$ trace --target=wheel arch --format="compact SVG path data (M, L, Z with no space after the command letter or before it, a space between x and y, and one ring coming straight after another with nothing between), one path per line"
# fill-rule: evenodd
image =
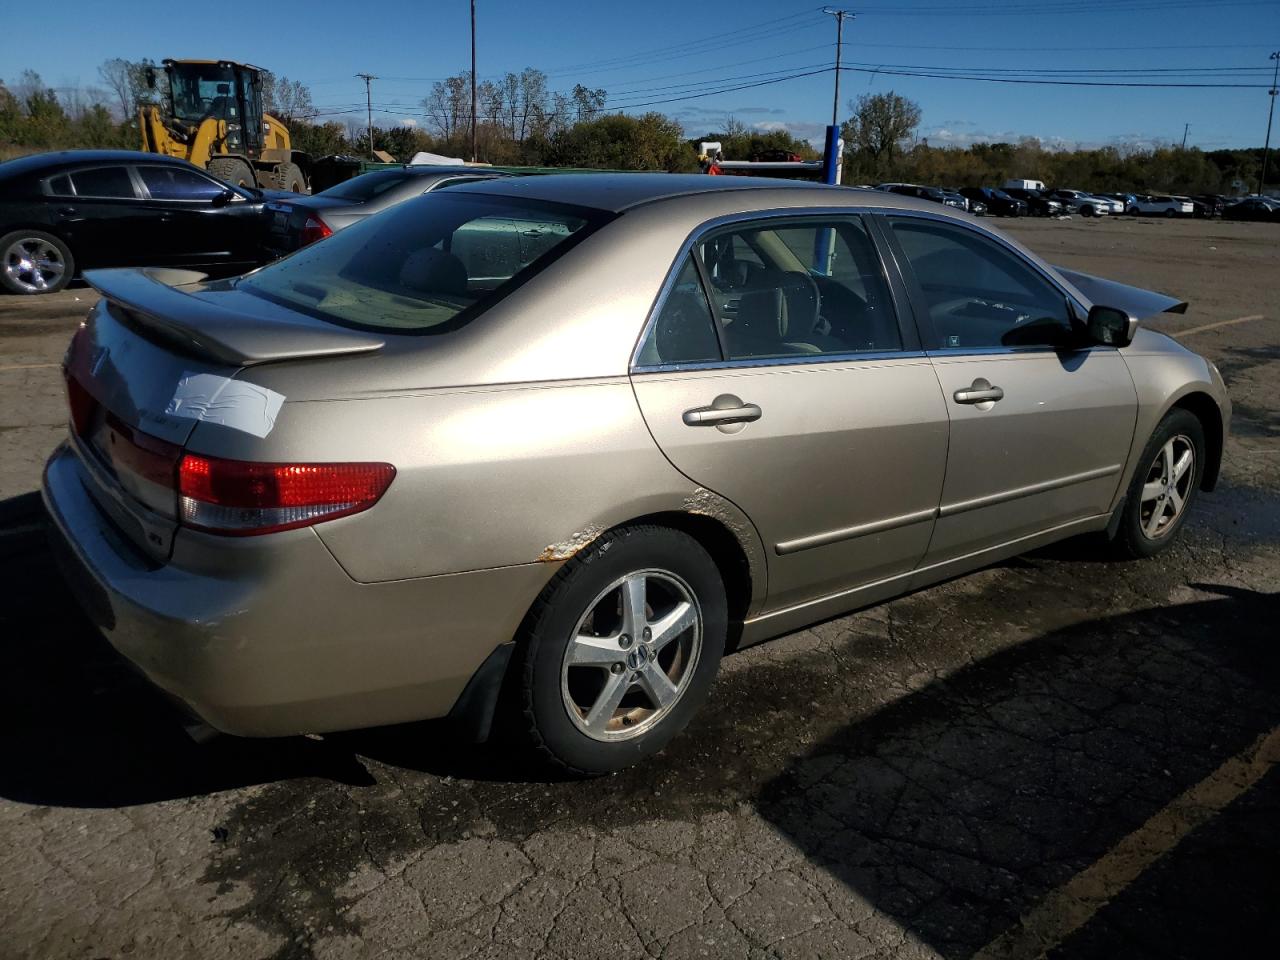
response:
M1225 440L1222 410L1212 396L1202 391L1192 391L1181 396L1172 403L1169 410L1184 409L1196 416L1203 428L1206 442L1205 463L1200 486L1203 491L1212 491L1216 486L1220 471Z

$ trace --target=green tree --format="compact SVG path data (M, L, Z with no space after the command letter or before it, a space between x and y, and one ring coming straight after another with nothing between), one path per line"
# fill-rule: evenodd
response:
M862 156L870 170L878 174L891 169L905 142L912 137L920 122L921 112L918 104L891 91L883 93L862 95L848 104L853 116L843 124L841 134L845 142Z
M593 121L576 124L556 133L549 139L544 159L550 165L639 170L689 171L696 168L695 152L684 139L680 123L655 112L638 117L621 114L607 115Z

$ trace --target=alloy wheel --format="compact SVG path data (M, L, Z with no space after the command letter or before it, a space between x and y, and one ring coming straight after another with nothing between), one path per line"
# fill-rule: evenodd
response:
M579 621L566 650L561 669L561 694L568 715L579 731L599 741L627 740L645 733L667 716L684 694L695 673L703 645L703 610L689 586L672 572L650 569L627 574L600 592Z
M1195 448L1189 437L1180 434L1173 437L1166 442L1149 468L1141 493L1140 525L1144 536L1152 540L1160 539L1175 527L1185 509L1195 477Z
M12 243L4 252L3 269L6 276L14 286L29 293L45 292L56 286L66 269L62 256L54 245L39 238L21 238Z

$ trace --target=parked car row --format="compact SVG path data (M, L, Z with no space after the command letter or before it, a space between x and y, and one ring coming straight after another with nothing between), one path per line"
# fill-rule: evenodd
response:
M514 174L469 166L407 166L367 173L311 196L230 184L181 159L131 151L69 151L25 157L0 163L0 286L15 294L56 292L87 268L145 266L197 270L215 278L245 273L423 193ZM882 183L875 190L922 199L977 215L1008 216L1107 215L1208 216L1267 221L1280 220L1280 201L1255 196L1227 205L1221 197L1102 195L1064 188L1047 190L1037 181L1010 181L1002 188L968 186L958 189L903 183ZM529 251L503 248L492 255L520 259Z

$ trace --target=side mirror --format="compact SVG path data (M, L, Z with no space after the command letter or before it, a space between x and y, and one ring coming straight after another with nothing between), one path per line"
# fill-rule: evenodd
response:
M212 205L216 208L227 206L236 198L237 194L232 189L228 189L212 198Z
M1129 345L1136 334L1139 321L1125 310L1096 304L1089 311L1086 323L1089 338L1094 344L1121 347Z

